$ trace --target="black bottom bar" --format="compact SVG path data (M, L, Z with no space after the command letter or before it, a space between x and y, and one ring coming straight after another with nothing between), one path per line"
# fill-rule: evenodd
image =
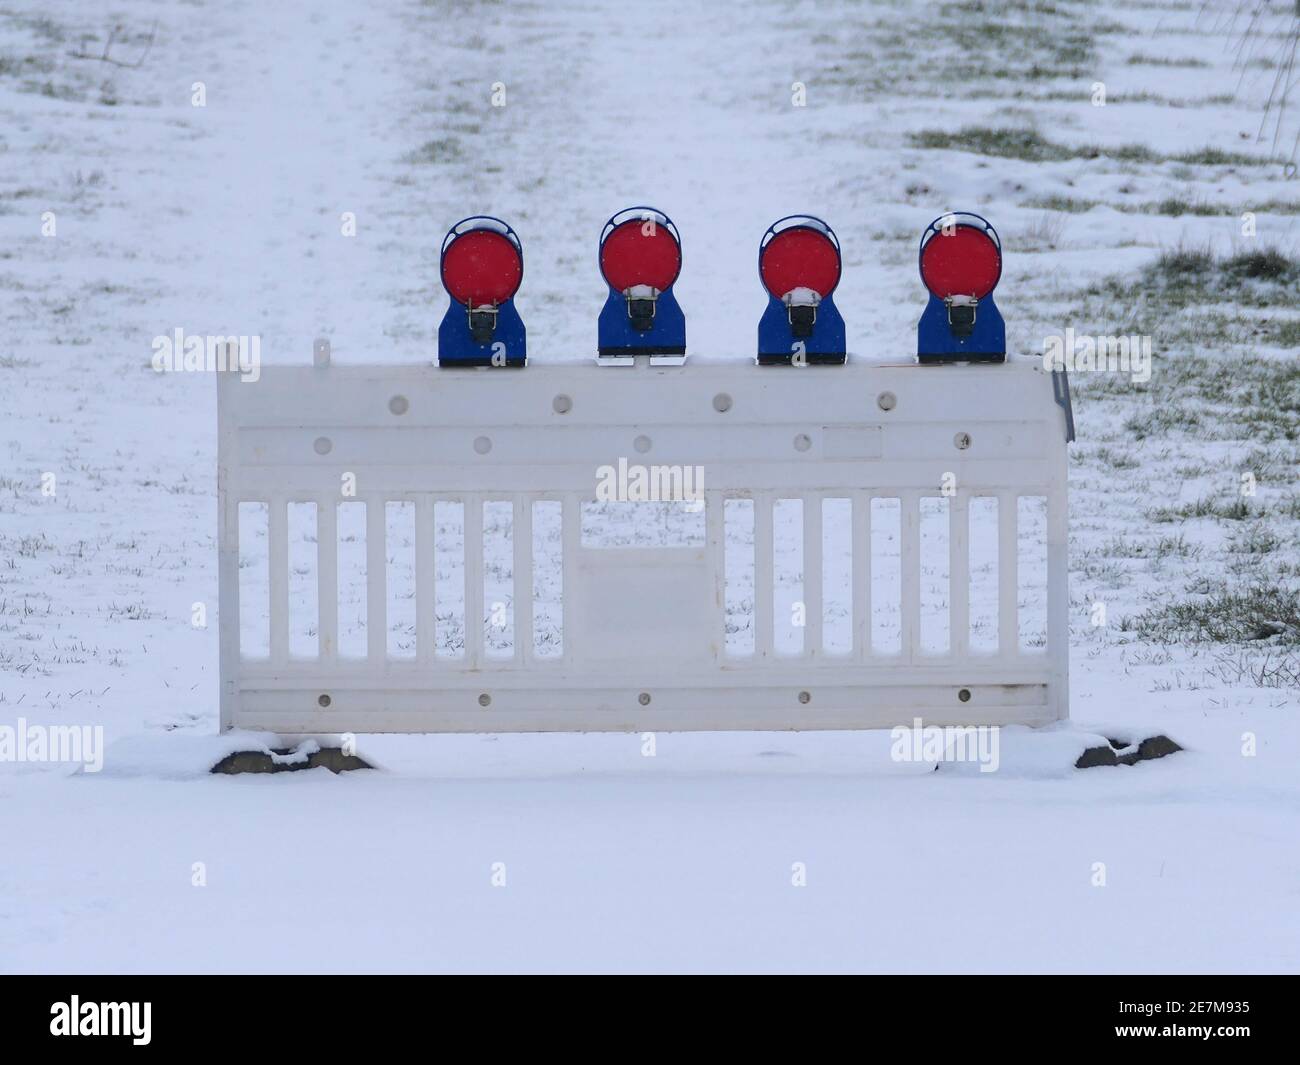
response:
M526 364L526 359L509 358L503 363L493 361L492 356L479 358L461 359L446 361L439 360L436 365L441 369L472 369L485 367L498 369L503 368L523 368Z
M846 353L806 353L802 358L803 363L809 365L842 365L846 363ZM765 354L760 352L757 357L758 365L794 365L795 356L791 353Z
M598 349L598 356L603 357L617 357L661 355L674 356L684 356L687 349L683 346L636 346L602 347Z
M1006 353L964 353L960 354L918 354L918 360L921 364L968 363L1004 363L1006 359Z
M433 988L430 977L306 976L267 977L77 976L6 977L0 980L0 1020L8 1061L46 1060L21 1053L70 1047L94 1051L115 1043L131 1051L154 1047L168 1060L203 1045L226 1045L228 1053L258 1045L328 1046L333 1058L356 1048L369 1059L386 1046L409 1046L414 1034L448 1045L458 1025L481 1025L482 989L459 979ZM1210 1046L1220 1060L1236 1060L1240 1050L1280 1050L1294 1033L1296 978L1197 976L970 976L875 976L854 1010L854 1029L864 1035L893 1033L923 1050L926 1059L948 1049L965 1056L976 1043L1001 1051L1108 1050L1123 1046L1183 1050L1193 1045ZM482 958L484 971L575 972L565 957L516 957L506 952ZM512 1005L512 1029L533 1034L555 1021L547 1001ZM468 1011L444 1010L435 1018L415 1005L433 993L450 1006L463 995ZM767 993L781 996L782 1014L805 1035L802 1009L790 1011L792 989L785 986ZM743 971L765 971L761 952L741 951L733 961ZM732 972L735 968L724 956L703 964L695 958L687 971ZM679 1020L712 1014L713 1006L688 1004ZM796 972L819 972L814 947ZM628 955L612 971L638 972L638 958ZM606 981L592 989L615 1006L614 987ZM671 956L655 956L654 970L672 972ZM447 959L428 958L429 969L438 970ZM764 1022L762 1039L782 1026ZM821 996L821 986L809 986L804 994ZM781 963L770 971L784 974L790 967ZM90 1034L92 1027L111 1029L109 1034Z

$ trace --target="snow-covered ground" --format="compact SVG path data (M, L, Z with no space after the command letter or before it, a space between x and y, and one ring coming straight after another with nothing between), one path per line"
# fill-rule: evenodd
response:
M1198 3L786 3L621 5L580 3L230 2L12 0L0 17L0 723L102 724L111 742L101 774L0 761L0 970L540 970L1293 971L1300 967L1300 617L1300 382L1297 314L1300 184L1282 165L1300 126L1293 117L1276 146L1255 139L1290 17L1278 12L1235 67L1234 27ZM477 211L506 216L524 236L528 271L519 301L536 361L587 358L604 289L593 260L600 223L617 208L646 201L668 209L684 235L686 267L677 289L700 358L745 358L761 302L754 274L755 241L771 219L805 209L831 220L847 252L840 304L857 358L906 358L922 303L913 242L942 210L979 209L1003 232L1007 267L998 295L1015 352L1030 357L1056 332L1152 333L1157 365L1145 386L1111 375L1077 375L1071 482L1072 729L1006 734L998 773L894 763L885 734L662 735L648 758L640 736L361 737L381 773L208 777L217 733L214 383L206 374L153 374L151 340L169 333L260 335L267 363L309 362L313 337L329 336L337 362L429 362L444 301L437 283L437 245L449 224ZM1128 769L1070 769L1089 736L1135 737L1169 733L1187 752ZM1233 258L1266 246L1290 256L1270 273ZM194 602L211 611L206 630L191 625Z

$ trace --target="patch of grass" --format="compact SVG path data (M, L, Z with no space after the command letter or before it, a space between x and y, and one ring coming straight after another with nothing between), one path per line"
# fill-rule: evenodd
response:
M151 610L142 602L123 605L113 602L106 608L109 620L123 619L133 621L139 621L148 620L154 616Z
M1233 279L1258 279L1284 284L1300 281L1300 262L1288 256L1276 248L1264 248L1239 253L1222 262L1221 269L1226 276Z
M1282 544L1280 539L1265 523L1257 522L1246 527L1229 542L1229 550L1237 554L1256 555L1265 555L1273 552Z
M83 91L69 84L57 84L53 81L48 79L43 82L28 80L22 84L22 91L69 102L79 102L85 99L85 95Z
M1178 109L1231 105L1237 101L1233 94L1217 94L1205 97L1193 98L1168 97L1162 94L1148 91L1106 94L1106 106L1126 104L1157 104ZM1080 89L1052 89L1044 92L1034 92L1022 90L999 95L974 91L966 98L1000 98L1041 102L1058 102L1075 103L1091 98L1091 92Z
M1236 205L1175 197L1168 197L1160 201L1151 201L1138 204L1116 203L1104 204L1100 201L1074 198L1054 195L1026 200L1019 206L1068 213L1084 213L1103 205L1124 213L1156 215L1170 217L1194 216L1205 217L1238 216L1246 212L1292 215L1300 214L1300 202L1272 200L1255 205Z
M1121 628L1135 633L1144 639L1167 644L1177 642L1242 644L1265 640L1288 646L1300 646L1300 590L1273 583L1260 582L1243 588L1233 588L1225 584L1186 599L1155 606L1134 617L1121 619Z
M463 147L459 139L454 137L448 137L426 142L418 148L401 157L403 162L414 165L430 165L439 163L457 161L463 157Z
M1227 417L1238 422L1245 431L1244 437L1251 440L1274 439L1280 436L1292 441L1300 439L1300 359L1268 359L1250 356L1228 362L1228 372L1221 377L1216 387L1207 380L1198 382L1200 396L1206 403L1229 404Z
M1188 278L1205 276L1214 269L1215 257L1210 246L1198 247L1181 246L1162 252L1156 261L1150 276L1168 285L1181 283Z
M959 130L935 129L923 130L909 137L913 146L924 149L965 151L988 156L1020 159L1037 162L1046 161L1061 161L1071 158L1072 154L1067 147L1048 140L1035 130L1023 128L970 126Z
M856 92L896 92L896 70L908 70L911 83L941 97L969 99L974 86L1014 86L1017 91L1039 82L1053 87L1063 79L1092 80L1100 56L1099 39L1104 35L1125 33L1124 25L1099 17L1094 7L1069 0L947 0L918 20L912 7L893 4L846 5L834 21L821 20L812 41L838 60L822 71L818 82L851 87ZM1088 99L1087 92L1072 99Z
M1167 436L1172 430L1190 431L1198 428L1201 423L1201 416L1194 410L1161 405L1130 416L1124 423L1123 427L1126 432L1139 441L1155 436Z
M1205 60L1194 57L1175 57L1155 56L1139 53L1130 56L1126 61L1129 65L1168 67L1202 68L1210 66Z
M1257 213L1270 213L1288 215L1300 214L1300 202L1274 199L1263 201L1257 204L1246 204L1225 212L1231 214L1240 214L1249 211Z
M1131 584L1131 576L1124 566L1112 559L1096 559L1084 557L1081 563L1081 571L1087 579L1108 588L1119 589ZM1072 560L1072 566L1076 564Z
M1269 343L1279 347L1300 347L1300 318L1271 322L1265 335Z
M1137 210L1141 213L1147 213L1173 217L1180 217L1185 215L1204 216L1214 216L1235 213L1232 208L1221 204L1211 204L1205 201L1190 201L1174 197L1170 197L1156 203L1145 204Z
M1164 507L1149 509L1146 513L1147 518L1154 523L1168 523L1185 521L1189 519L1212 518L1218 521L1243 521L1259 516L1259 512L1253 509L1245 499L1237 499L1230 502L1221 501L1210 498L1203 498L1196 501L1182 504L1172 507Z
M1039 216L1016 235L1015 244L1019 250L1038 251L1057 248L1061 242L1067 219L1050 213L1046 213Z
M1183 330L1194 339L1203 331L1204 319L1183 314L1170 314L1170 310L1233 303L1253 309L1295 305L1297 288L1300 284L1300 260L1278 248L1252 249L1222 259L1208 246L1180 245L1162 252L1150 266L1138 272L1136 277L1110 277L1089 287L1088 295L1102 297L1112 316L1116 301L1122 305L1145 298L1147 326L1138 320L1131 331L1169 338L1174 330ZM1256 336L1267 332L1263 325L1239 318L1229 318L1220 331L1224 339L1233 340L1234 327L1257 327ZM1292 334L1284 329L1278 335L1287 339Z
M1260 166L1267 165L1274 161L1267 158L1236 152L1229 152L1213 146L1209 146L1202 148L1165 157L1170 160L1190 165L1205 166Z
M1138 458L1133 454L1122 452L1116 452L1109 448L1103 447L1098 449L1096 456L1099 462L1111 469L1121 470L1138 468L1141 464Z
M1281 474L1281 479L1288 482L1295 479L1296 471L1292 467L1300 466L1300 450L1295 449L1288 451L1274 447L1268 448L1254 448L1238 463L1240 470L1253 472L1258 482L1265 482L1273 478L1275 474Z
M1075 214L1080 213L1085 213L1101 205L1100 201L1078 199L1053 195L1055 196L1032 198L1023 202L1019 206L1031 208Z
M1081 159L1109 158L1119 161L1145 163L1176 162L1190 165L1215 166L1239 165L1252 166L1267 165L1271 159L1229 152L1212 147L1166 156L1145 145L1136 143L1114 146L1070 145L1048 139L1032 128L968 126L961 129L926 129L910 135L911 145L921 149L963 151L994 157L1019 159L1032 162L1048 162Z
M51 43L58 44L66 40L66 32L63 26L50 17L42 15L32 18L23 18L19 19L20 24L24 24L39 37Z
M1175 536L1165 536L1153 541L1129 540L1122 537L1116 537L1101 547L1099 553L1111 558L1150 559L1159 560L1171 557L1194 559L1200 556L1203 550L1200 545L1190 543L1180 534Z

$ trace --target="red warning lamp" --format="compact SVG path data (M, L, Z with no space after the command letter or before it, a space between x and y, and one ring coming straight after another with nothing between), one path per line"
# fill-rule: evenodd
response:
M839 251L830 238L822 231L804 225L780 231L764 247L760 265L761 280L769 294L779 299L800 288L814 290L823 299L830 295L838 284L841 273L841 261Z
M791 215L772 223L759 243L759 277L770 298L758 325L758 361L760 365L843 364L846 359L845 324L832 298L842 274L842 257L838 239L828 224L811 215Z
M515 296L522 279L522 258L517 248L506 236L493 230L482 229L466 233L448 247L441 266L443 283L454 300L470 307L496 306Z
M513 302L523 277L522 243L509 224L489 216L475 216L458 222L446 235L441 248L440 275L451 301L439 329L439 366L523 366L526 360L526 331Z
M665 225L653 225L632 219L616 226L605 239L600 249L600 263L602 274L610 285L622 294L637 286L649 286L662 292L670 287L680 274L682 258L680 245Z
M1005 324L991 296L1002 274L1002 250L1000 240L992 225L980 216L967 212L953 212L934 220L923 234L919 251L919 272L931 298L918 326L918 359L922 362L963 361L1005 361Z
M964 296L979 300L991 293L999 281L1002 269L1001 247L983 231L967 225L956 225L948 235L940 234L941 239L927 241L921 252L920 269L923 282L931 293L941 299Z
M637 355L649 356L652 363L679 363L685 359L685 319L671 289L680 274L683 260L680 234L669 217L657 209L642 206L619 211L606 222L600 238L598 264L610 291L598 318L598 356L608 364L621 365L631 363Z

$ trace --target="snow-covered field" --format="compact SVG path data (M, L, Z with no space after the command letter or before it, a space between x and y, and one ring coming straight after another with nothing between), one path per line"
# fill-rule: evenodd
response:
M618 5L370 0L366 3L8 0L0 20L0 723L103 725L110 744L102 773L0 760L0 971L472 970L1296 971L1300 958L1300 183L1289 169L1300 113L1256 138L1293 19L1278 3L1241 53L1229 2L783 2ZM759 305L754 244L768 222L796 210L829 218L847 253L839 303L857 359L907 358L922 305L914 241L942 210L975 209L993 218L1007 247L999 298L1015 353L1034 357L1053 333L1151 334L1156 363L1145 385L1116 374L1076 374L1071 479L1071 728L1004 735L999 772L895 763L887 734L662 734L650 758L639 735L361 737L361 750L383 773L210 777L217 739L215 391L210 375L153 373L151 340L170 333L260 335L266 363L310 362L313 337L329 336L336 362L429 362L442 309L437 246L449 224L477 211L506 216L523 234L529 268L519 300L535 361L587 358L604 289L593 258L600 223L631 202L663 206L683 231L686 267L677 289L700 358L747 358ZM1071 769L1089 738L1164 732L1188 750L1135 768ZM208 627L192 626L193 603L208 605Z

